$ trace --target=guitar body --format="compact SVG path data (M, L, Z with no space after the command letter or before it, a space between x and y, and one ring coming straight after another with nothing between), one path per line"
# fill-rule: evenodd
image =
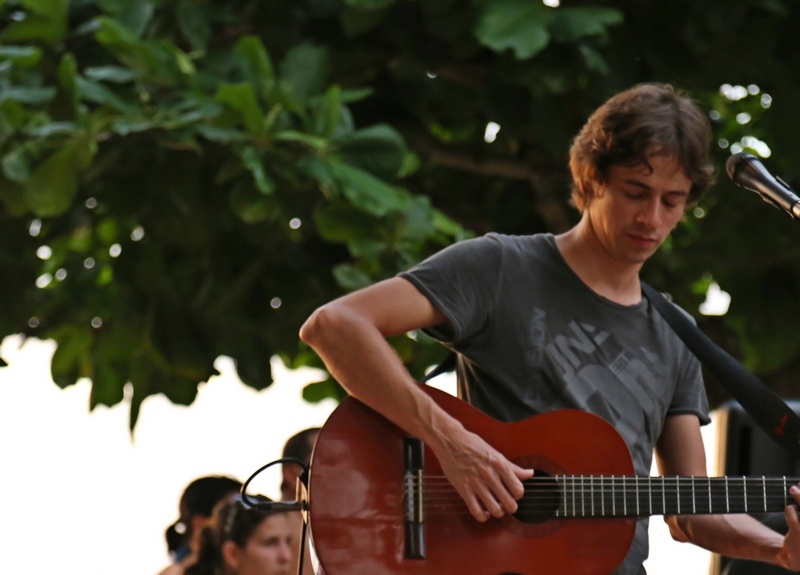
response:
M425 558L407 558L404 525L404 440L406 433L354 398L348 398L334 411L320 433L313 454L309 484L309 520L315 551L326 575L603 575L611 573L625 558L635 533L635 518L562 519L549 516L530 523L509 516L480 523L470 515L463 501L450 486L451 496L426 498L424 509ZM515 463L537 470L537 475L634 475L634 470L628 447L613 427L599 417L577 410L556 411L514 423L500 423L460 400L436 389L422 386L439 405ZM439 477L435 494L449 486L441 477L443 473L431 450L424 448L424 476Z

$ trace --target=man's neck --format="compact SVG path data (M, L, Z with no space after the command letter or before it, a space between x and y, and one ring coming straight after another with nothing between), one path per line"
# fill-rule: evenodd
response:
M605 298L622 305L633 305L639 303L642 297L638 271L643 267L641 263L622 262L612 257L599 241L587 221L583 219L576 226L566 232L555 237L557 246L562 256L568 265L588 287Z

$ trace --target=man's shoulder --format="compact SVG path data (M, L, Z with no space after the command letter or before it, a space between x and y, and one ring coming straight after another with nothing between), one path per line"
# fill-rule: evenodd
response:
M554 237L549 233L540 233L525 235L512 235L495 232L490 232L475 240L494 245L501 249L509 249L524 252L546 249L555 244Z

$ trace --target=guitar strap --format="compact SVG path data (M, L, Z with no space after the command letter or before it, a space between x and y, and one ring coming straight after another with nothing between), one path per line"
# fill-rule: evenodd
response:
M438 366L423 377L420 381L420 383L425 383L439 375L446 372L452 371L456 368L457 362L457 355L455 351L451 351Z
M645 296L712 375L719 380L744 409L775 442L796 455L800 455L800 417L758 378L704 334L685 314L672 304L659 292L644 282L640 282Z

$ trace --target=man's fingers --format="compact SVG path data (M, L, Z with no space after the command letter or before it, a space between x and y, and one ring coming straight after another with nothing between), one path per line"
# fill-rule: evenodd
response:
M503 482L508 491L516 502L524 496L525 490L523 481L532 477L534 473L534 469L525 469L518 466L514 465L512 470L513 474L503 476ZM514 511L516 511L516 505Z
M526 470L512 464L511 466L503 470L498 476L493 478L491 482L491 486L494 497L500 504L505 513L513 514L518 510L519 506L518 501L524 496L525 488L522 481L528 478L533 474L533 470ZM492 514L498 516L494 511Z
M491 515L487 511L477 495L468 488L465 493L461 493L462 498L465 502L470 513L474 518L480 522L485 522Z
M800 529L800 519L797 508L793 505L789 505L785 511L786 521L790 529ZM792 486L789 491L796 501L800 502L800 489L796 486Z
M467 499L468 507L472 515L480 521L484 521L490 517L501 518L507 513L514 513L517 508L516 500L512 497L499 478L496 477L486 483L475 486L475 495Z

